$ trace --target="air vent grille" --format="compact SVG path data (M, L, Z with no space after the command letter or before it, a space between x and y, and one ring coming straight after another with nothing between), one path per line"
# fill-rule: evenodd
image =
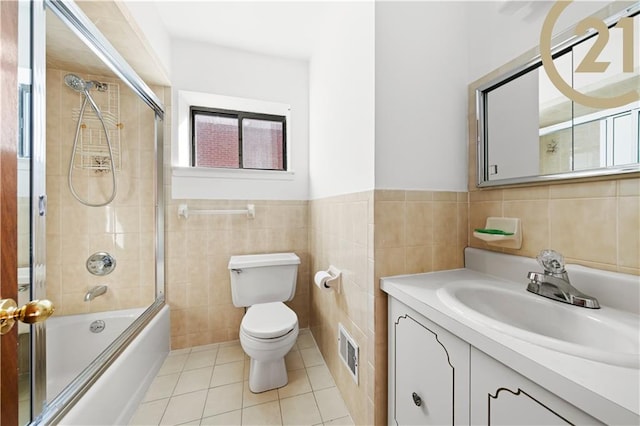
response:
M338 324L339 328L338 343L339 356L348 369L356 384L358 384L358 379L359 347L341 324Z

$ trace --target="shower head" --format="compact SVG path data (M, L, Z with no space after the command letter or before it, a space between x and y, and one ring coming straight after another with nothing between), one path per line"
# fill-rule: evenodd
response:
M87 81L81 78L74 74L67 74L64 78L65 84L74 90L78 92L84 93L93 88L96 88L99 92L104 92L108 90L108 85L94 80Z
M81 92L86 92L89 88L86 81L76 75L72 74L67 74L64 78L65 84L69 87L76 91Z

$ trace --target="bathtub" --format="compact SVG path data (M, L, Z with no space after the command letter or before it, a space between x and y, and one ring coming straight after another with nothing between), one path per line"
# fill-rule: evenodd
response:
M79 399L61 420L60 424L97 425L112 425L127 424L137 408L151 382L155 377L169 351L169 308L165 305L118 356L115 360ZM62 391L62 399L69 390L62 390L80 373L139 316L144 312L143 308L118 311L50 318L47 323L47 400L56 405L55 397ZM104 321L104 330L98 333L91 332L90 327L96 321Z

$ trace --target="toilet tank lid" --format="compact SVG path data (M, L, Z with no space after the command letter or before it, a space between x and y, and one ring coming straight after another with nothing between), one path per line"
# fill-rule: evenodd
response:
M239 255L231 256L228 266L229 269L236 269L269 266L292 265L296 265L300 264L300 258L294 253L267 253L269 254Z

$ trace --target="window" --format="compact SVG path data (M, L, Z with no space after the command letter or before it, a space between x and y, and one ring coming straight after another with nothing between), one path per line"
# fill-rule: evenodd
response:
M271 170L287 171L286 147L286 120L285 116L198 107L191 107L192 166L198 167Z

